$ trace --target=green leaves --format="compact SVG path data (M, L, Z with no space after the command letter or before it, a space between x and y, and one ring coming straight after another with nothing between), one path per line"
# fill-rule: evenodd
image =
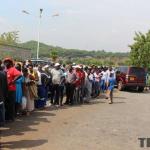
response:
M18 31L13 31L11 32L5 33L4 31L4 33L0 35L0 42L6 44L16 45L19 41L18 39L19 39L18 35Z
M57 51L53 50L52 50L50 54L50 56L54 62L55 62L58 57L58 55Z
M140 33L142 32L137 33L137 32L135 33L134 42L135 40L134 44L133 44L129 46L131 49L130 56L131 64L135 66L144 67L149 68L150 62L150 32L149 30L146 34Z

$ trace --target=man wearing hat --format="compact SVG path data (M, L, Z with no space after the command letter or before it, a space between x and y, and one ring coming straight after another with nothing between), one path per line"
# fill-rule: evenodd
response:
M10 121L14 121L15 117L15 107L16 91L16 87L15 82L20 76L21 78L21 72L17 70L14 66L13 61L11 58L7 58L4 60L4 64L6 68L6 70L5 70L7 74L8 90L8 97L5 104L6 110L6 120Z
M55 67L51 70L52 80L52 90L51 99L51 103L55 105L59 105L59 86L61 82L61 79L63 75L63 73L60 67L61 65L58 63L57 63L53 66ZM54 99L55 97L55 101Z

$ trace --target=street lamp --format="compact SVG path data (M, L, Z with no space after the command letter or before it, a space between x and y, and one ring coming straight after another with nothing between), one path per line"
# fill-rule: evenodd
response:
M37 54L36 55L37 59L39 59L39 55L40 45L40 31L41 21L43 10L41 7L39 16L38 29L38 35L37 48ZM30 14L28 11L24 10L22 10L22 14L23 13L27 15L31 15ZM58 17L59 15L59 13L55 13L57 14L53 14L52 17Z
M41 21L43 9L40 9L39 21L38 30L38 38L37 51L37 59L39 59L39 51L40 47L39 49L40 44L39 46L40 40L40 31Z
M36 58L39 59L39 50L40 48L39 47L40 43L39 45L40 41L40 31L41 21L43 9L40 9L39 19L38 26L38 34L37 47L37 51ZM22 10L22 14L23 13L27 15L31 15L30 14L28 11L24 10Z
M55 13L57 14L53 14L52 17L56 17L60 16L59 13Z
M24 13L28 15L30 15L30 13L25 10L22 10L22 13Z

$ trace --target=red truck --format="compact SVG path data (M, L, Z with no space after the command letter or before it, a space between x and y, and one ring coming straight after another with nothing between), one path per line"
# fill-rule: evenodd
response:
M116 79L118 88L120 91L126 89L136 89L140 92L143 92L144 88L146 85L146 73L145 69L140 67L126 66L121 66L116 69Z

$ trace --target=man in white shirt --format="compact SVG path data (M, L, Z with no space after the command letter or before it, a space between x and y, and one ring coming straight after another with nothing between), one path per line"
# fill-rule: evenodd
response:
M107 77L106 82L108 82L110 75L111 74L113 74L113 78L116 79L116 75L115 72L112 67L108 67L110 68L105 72L107 73Z
M85 85L85 90L86 92L85 93L84 102L89 102L90 98L91 100L92 88L92 82L89 78L90 74L90 69L87 69L85 73L85 82L84 87ZM93 81L93 78L92 79Z
M101 90L104 94L105 89L106 91L106 87L107 75L106 68L103 68L103 71L101 73Z
M52 80L52 85L53 83L52 87L51 102L51 103L55 105L59 105L59 86L61 81L62 75L63 77L63 72L60 68L60 64L58 63L57 63L53 66L55 67L51 70ZM55 98L55 100L53 99ZM54 103L53 101L54 100Z

